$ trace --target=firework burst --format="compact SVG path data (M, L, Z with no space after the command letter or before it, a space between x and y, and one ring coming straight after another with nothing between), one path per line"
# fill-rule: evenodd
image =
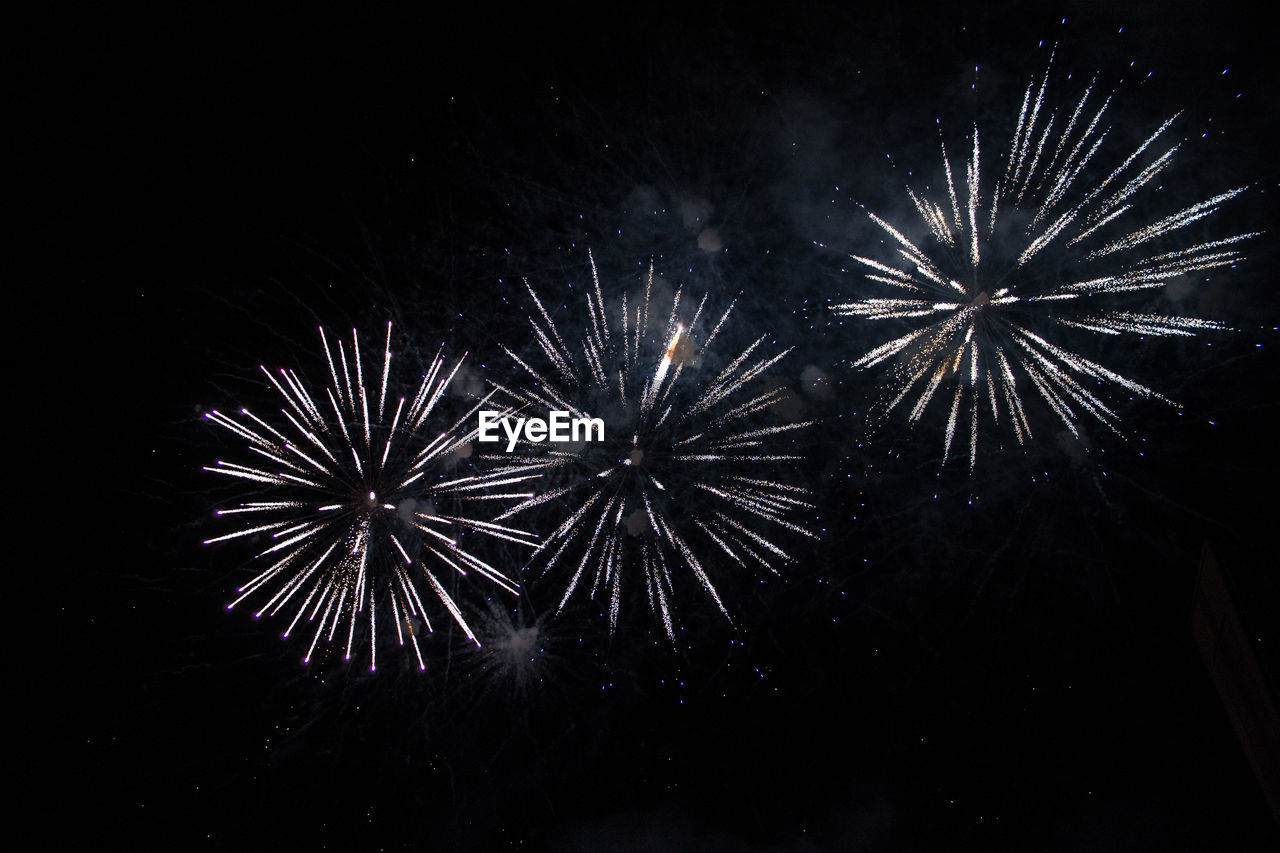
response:
M215 514L242 522L234 531L208 540L206 544L246 538L263 545L255 559L267 565L242 588L228 610L254 595L266 599L254 615L291 613L286 638L304 621L312 627L305 662L309 662L321 639L343 641L347 660L358 640L367 638L371 671L376 668L379 624L393 626L399 645L412 644L420 669L426 669L417 633L433 630L425 601L432 601L479 644L448 587L450 574L475 573L502 589L515 594L517 583L461 545L463 537L474 533L533 546L532 535L512 527L471 517L486 502L529 498L519 485L538 475L504 468L479 473L469 456L475 432L465 426L488 396L447 429L436 426L447 390L466 357L449 366L441 353L433 359L412 396L388 400L392 355L390 322L377 383L370 388L357 333L353 330L350 350L340 340L334 349L320 328L331 385L315 395L295 369L261 370L283 402L275 426L244 408L235 417L211 410L205 417L247 442L252 464L221 461L205 470L263 487L263 496Z
M778 573L776 565L793 559L777 540L782 535L816 536L792 516L813 510L807 489L777 479L779 471L800 457L769 448L811 422L760 424L763 413L783 398L784 390L765 386L762 378L787 352L763 356L764 335L719 369L712 366L712 346L729 318L733 304L713 323L705 311L706 295L694 306L677 290L666 318L658 317L652 264L643 291L629 299L624 292L614 313L607 310L595 264L591 258L592 286L586 293L585 338L571 347L532 288L525 282L538 313L528 318L546 364L540 370L507 349L531 385L500 388L516 406L603 417L606 440L549 447L522 444L512 466L544 471L549 490L512 508L500 519L551 501L569 508L562 522L541 544L530 566L544 575L561 566L568 578L557 613L579 592L607 602L611 631L617 627L625 583L643 581L650 610L661 620L666 636L674 642L676 618L673 597L689 575L726 617L730 616L712 577L723 564Z
M877 411L882 417L905 403L911 423L920 420L934 397L944 398L947 411L942 462L952 453L958 431L968 431L969 470L976 462L980 418L1007 422L1020 445L1033 437L1025 396L1031 388L1073 435L1079 436L1080 421L1089 416L1123 437L1113 404L1100 395L1105 387L1176 405L1156 391L1078 354L1069 334L1187 336L1226 327L1211 320L1134 310L1132 295L1162 287L1175 278L1233 265L1241 258L1236 245L1256 234L1242 234L1171 248L1167 237L1210 215L1244 189L1234 188L1154 220L1144 216L1135 200L1158 185L1180 145L1166 140L1177 116L1167 120L1126 156L1105 167L1111 98L1096 95L1092 83L1070 111L1052 112L1046 104L1048 73L1026 88L1011 145L993 180L984 174L977 126L960 188L944 141L941 154L946 190L936 198L907 189L926 233L916 240L872 212L868 215L892 242L899 258L889 263L854 254L869 279L892 294L834 305L835 313L872 320L905 320L916 328L870 350L853 364L860 369L890 363L887 394Z

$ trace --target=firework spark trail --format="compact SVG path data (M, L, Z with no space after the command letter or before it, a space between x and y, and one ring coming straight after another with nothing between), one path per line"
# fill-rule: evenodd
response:
M970 471L976 463L979 412L986 412L994 425L1006 416L1020 445L1032 436L1023 398L1029 384L1074 436L1085 413L1122 435L1116 414L1090 387L1111 383L1139 396L1171 402L1151 389L1076 354L1067 343L1051 343L1052 329L1078 329L1106 335L1190 336L1227 327L1211 320L1105 307L1119 295L1158 288L1177 277L1234 265L1242 257L1236 245L1257 233L1241 234L1148 255L1143 250L1210 214L1245 189L1231 189L1152 222L1139 220L1130 198L1162 175L1180 145L1163 141L1176 116L1164 123L1100 181L1088 183L1088 172L1102 156L1110 96L1098 103L1090 84L1055 137L1058 115L1050 113L1045 100L1049 71L1043 79L1028 86L1001 176L984 198L978 127L974 128L964 187L958 193L945 143L941 146L948 196L940 203L908 188L909 195L928 232L927 243L916 242L873 213L868 214L897 248L899 267L854 254L867 279L889 288L893 294L834 305L838 315L915 321L924 326L871 349L853 364L866 369L893 359L888 386L892 399L879 413L884 416L915 393L909 419L918 422L933 397L946 387L952 398L944 438L944 465L961 423L968 419Z
M421 670L426 667L412 618L417 617L432 631L421 589L440 604L473 642L478 643L460 608L429 567L465 575L471 570L512 594L518 583L458 544L461 533L471 532L536 547L535 536L513 527L438 511L432 501L449 501L462 508L475 501L528 499L532 493L505 489L537 477L535 470L515 471L510 467L452 477L449 462L477 436L467 425L492 392L455 423L437 433L428 424L466 356L449 368L442 353L435 356L414 395L388 406L387 393L392 357L389 322L379 384L368 388L358 334L353 329L350 351L338 340L335 353L322 327L320 331L331 385L315 396L294 369L261 370L282 399L280 429L243 408L236 417L210 410L206 418L244 440L257 459L248 465L220 460L206 471L269 487L272 499L246 502L215 514L236 517L242 525L232 532L205 541L209 544L249 537L267 540L256 558L270 564L241 588L228 610L257 593L268 598L254 616L274 615L289 607L293 615L283 635L287 638L303 619L314 628L304 662L309 662L321 638L343 637L348 660L359 632L367 631L371 671L377 667L378 610L394 628L401 647L408 636Z
M560 565L569 576L557 613L579 592L608 600L611 631L618 625L624 582L643 578L650 609L661 620L667 637L674 642L676 578L682 570L690 573L727 619L729 612L712 578L718 563L728 560L742 568L757 566L778 574L774 564L794 559L774 538L779 534L816 535L790 516L812 509L808 490L772 478L798 456L771 451L769 443L813 423L799 422L766 427L753 426L754 417L781 399L781 389L761 390L752 385L787 352L763 358L755 353L767 338L761 337L707 382L700 363L731 314L732 304L713 325L705 313L706 295L694 306L677 290L668 318L652 317L654 280L652 264L642 293L623 297L611 325L593 257L592 286L586 293L588 321L584 340L571 347L531 287L525 282L537 311L529 320L547 365L541 371L507 349L507 353L533 381L529 387L497 387L517 405L597 414L606 409L606 442L567 449L524 444L512 467L544 470L555 487L512 508L501 519L554 499L572 507L561 524L540 545L532 563L544 575Z

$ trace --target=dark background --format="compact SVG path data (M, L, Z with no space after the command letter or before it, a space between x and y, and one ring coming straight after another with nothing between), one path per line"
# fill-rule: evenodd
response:
M1274 690L1277 376L1275 210L1278 82L1273 33L1247 3L1008 4L570 7L509 13L490 5L382 9L177 6L144 14L104 4L54 5L19 33L16 87L23 171L38 191L20 206L35 264L11 285L42 308L17 334L36 348L31 401L51 450L39 454L50 545L24 567L38 625L18 651L37 650L49 733L36 761L58 777L46 794L66 815L44 831L124 849L1035 849L1062 850L1274 849L1277 831L1189 631L1196 566L1207 543L1231 576ZM762 327L795 350L780 373L803 409L824 420L808 451L823 534L782 580L738 589L733 629L691 600L675 651L637 625L610 638L592 611L547 620L556 591L530 592L520 618L541 620L537 659L504 662L446 635L433 641L431 668L302 667L274 627L222 609L245 572L235 549L203 549L218 491L201 470L223 447L199 414L265 393L253 377L259 363L311 363L317 322L337 328L389 319L426 350L442 341L487 359L527 339L519 277L549 292L583 279L588 246L606 279L630 281L649 260L697 288L739 295L741 335ZM1005 135L1027 81L1044 70L1054 44L1057 94L1065 102L1096 71L1118 93L1112 115L1116 144L1134 144L1175 111L1184 145L1160 190L1176 205L1247 183L1253 188L1206 224L1205 235L1261 230L1238 269L1216 272L1189 309L1239 329L1183 343L1131 342L1096 355L1184 405L1125 404L1129 443L1091 426L1088 448L1062 440L1048 415L1030 451L987 454L971 478L962 466L939 469L940 428L864 435L858 423L876 381L847 367L875 341L822 307L859 291L844 255L880 240L858 205L901 215L911 169L937 165L937 118L953 139L975 121ZM698 207L724 248L706 253L681 213ZM811 364L828 377L828 395L801 378Z

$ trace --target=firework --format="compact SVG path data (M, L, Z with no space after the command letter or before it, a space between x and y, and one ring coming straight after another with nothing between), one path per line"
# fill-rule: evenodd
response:
M311 639L303 662L309 662L321 638L343 642L349 660L357 640L367 638L371 671L376 668L379 629L414 648L420 670L425 668L417 633L432 630L427 600L448 614L473 642L479 642L447 588L450 574L475 574L513 594L518 584L460 544L466 534L480 534L526 545L536 544L532 535L513 527L472 517L490 501L517 501L532 496L520 487L538 474L504 467L480 473L469 455L475 432L466 427L487 396L450 427L439 429L441 403L465 356L449 367L442 352L433 359L412 396L388 399L392 357L390 322L378 379L369 386L358 335L353 329L350 349L340 339L334 348L320 328L330 385L316 394L294 369L261 370L283 403L275 426L244 408L235 417L211 410L205 417L249 444L251 464L222 461L204 470L263 487L262 497L216 513L241 522L235 531L207 540L206 544L248 538L264 546L255 558L266 566L242 588L228 610L254 595L266 600L254 615L291 613L285 637L305 622Z
M548 613L543 615L526 595L516 601L494 597L474 613L476 630L483 643L483 648L470 648L457 661L459 669L468 673L468 690L509 703L508 714L518 707L522 713L538 701L538 694L548 686L547 681L561 676L563 641L560 629Z
M660 618L667 637L674 642L676 589L690 575L726 618L730 615L712 578L723 565L770 571L793 558L777 540L790 533L813 537L814 533L790 517L813 509L808 490L776 478L799 457L769 447L810 422L759 424L760 418L786 393L761 379L787 352L763 356L764 335L719 370L712 366L712 346L729 319L733 304L713 323L705 311L707 295L694 307L678 289L665 320L656 313L652 264L642 293L621 296L616 312L608 311L592 257L592 288L587 291L584 339L571 347L531 286L525 283L538 313L528 318L545 362L537 368L507 349L529 382L526 387L499 387L519 408L566 411L577 417L604 416L605 441L553 446L522 444L511 465L544 471L549 490L510 509L501 519L550 501L567 508L561 524L543 540L530 566L544 575L558 568L568 577L557 613L578 593L608 602L610 630L617 628L625 584L643 581L650 610Z
M882 416L905 404L911 423L920 420L935 397L948 409L943 448L944 465L959 431L968 431L969 470L976 462L980 419L1007 423L1020 445L1033 437L1026 396L1031 388L1073 435L1079 436L1080 420L1090 416L1122 436L1114 405L1100 396L1100 389L1117 387L1137 396L1175 404L1157 392L1077 353L1071 334L1185 336L1226 328L1212 320L1135 310L1132 295L1161 287L1175 278L1233 265L1240 259L1238 244L1255 234L1239 234L1170 249L1168 237L1211 214L1244 189L1234 188L1159 218L1147 218L1136 203L1167 170L1180 144L1165 142L1176 116L1163 123L1129 154L1105 167L1111 98L1095 94L1092 83L1070 111L1052 112L1046 104L1047 74L1025 91L1011 145L993 179L984 173L977 126L960 188L944 141L941 148L946 194L907 191L926 233L916 240L875 214L868 215L890 239L899 257L891 264L853 254L871 280L891 294L833 306L837 313L869 320L905 320L915 328L870 350L854 363L858 369L889 363L888 391L877 411Z

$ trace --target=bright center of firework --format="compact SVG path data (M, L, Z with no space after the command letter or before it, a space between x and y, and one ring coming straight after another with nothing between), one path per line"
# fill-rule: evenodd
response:
M676 479L678 473L670 463L680 437L667 422L660 425L649 423L637 405L622 405L615 400L601 406L607 413L606 418L610 424L619 424L620 428L602 442L585 443L575 452L583 472L592 472L616 488L622 489L618 496L625 502L628 498L627 490L637 502L642 500L641 491L646 488L666 491L668 478Z
M616 473L634 479L645 479L656 485L655 474L661 476L663 466L670 456L670 452L662 452L660 444L654 443L643 447L632 445L617 456L620 463L615 469Z

